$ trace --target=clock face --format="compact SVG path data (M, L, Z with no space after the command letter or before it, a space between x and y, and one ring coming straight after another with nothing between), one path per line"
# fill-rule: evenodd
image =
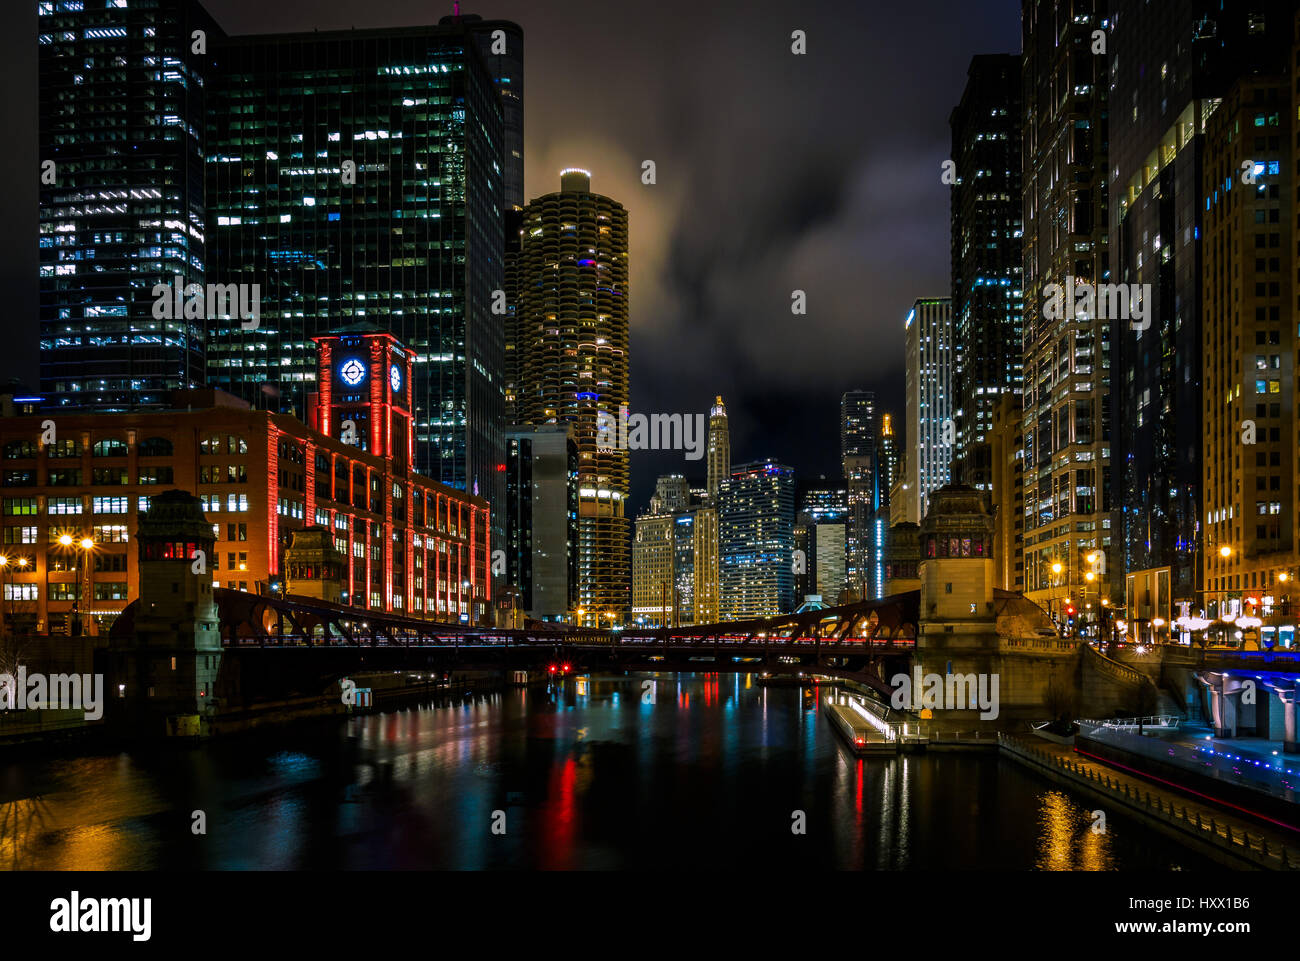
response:
M402 388L403 378L401 370L398 365L395 364L390 366L390 384L394 393L399 393Z
M365 379L366 373L365 365L358 359L353 358L344 362L341 366L339 372L340 377L346 385L355 387Z

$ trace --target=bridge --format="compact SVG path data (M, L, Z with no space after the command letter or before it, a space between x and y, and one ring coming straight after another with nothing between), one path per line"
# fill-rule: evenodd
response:
M915 649L920 595L915 591L878 600L757 619L686 627L613 631L558 624L511 630L439 622L387 612L373 612L302 596L260 595L217 587L214 591L223 651L228 655L290 656L301 659L308 651L317 653L311 662L326 675L366 669L543 670L560 660L579 670L756 671L774 674L815 673L858 681L888 696L892 689L881 680ZM111 636L126 637L133 631L138 601L130 603L111 628Z

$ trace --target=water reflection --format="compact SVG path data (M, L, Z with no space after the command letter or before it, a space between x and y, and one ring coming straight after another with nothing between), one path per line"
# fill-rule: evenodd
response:
M511 690L498 696L227 739L197 748L14 762L0 768L0 862L6 869L115 868L407 869L795 867L891 870L974 869L1096 870L1206 866L1160 836L1113 816L1105 834L1093 834L1088 804L995 756L935 753L859 760L851 755L818 711L824 690L760 686L751 675L660 675L649 678L598 676L566 679L550 689ZM194 810L206 812L208 835L194 836L189 827ZM805 812L806 834L791 832L795 811Z

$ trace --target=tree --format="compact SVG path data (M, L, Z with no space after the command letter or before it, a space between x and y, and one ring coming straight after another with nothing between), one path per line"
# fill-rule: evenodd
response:
M1044 696L1044 705L1052 719L1051 729L1064 735L1070 733L1075 704L1074 691L1059 675L1053 674L1049 679Z

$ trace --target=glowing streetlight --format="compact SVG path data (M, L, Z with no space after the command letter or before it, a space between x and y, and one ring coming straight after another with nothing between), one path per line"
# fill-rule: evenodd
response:
M58 539L58 543L62 546L67 547L72 545L73 539L70 534L64 533Z
M1051 565L1051 569L1054 574L1059 574L1062 570L1062 566L1060 562L1055 562Z
M1233 553L1232 548L1228 545L1223 545L1219 550L1220 556L1226 559L1230 557Z
M1096 574L1092 571L1088 571L1085 575L1085 581L1091 582L1096 580Z
M90 538L87 537L82 539L79 544L82 550L88 551L92 550L94 546L94 541Z
M1278 581L1284 583L1289 580L1289 573L1284 571L1278 574Z

